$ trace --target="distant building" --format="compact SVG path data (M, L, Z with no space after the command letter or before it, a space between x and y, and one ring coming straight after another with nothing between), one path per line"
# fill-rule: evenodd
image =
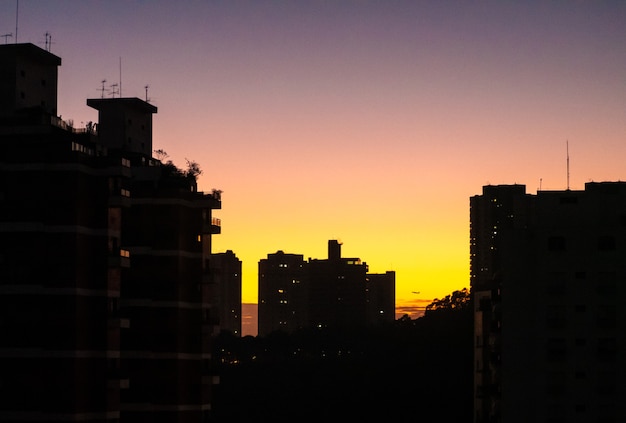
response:
M220 253L212 253L211 268L214 280L215 295L212 297L218 311L219 320L218 324L221 331L228 331L237 336L242 336L242 264L233 251L227 250L226 252Z
M310 289L309 309L310 313L310 323L317 327L332 327L345 328L365 326L367 317L367 278L368 266L358 258L341 258L341 243L336 240L328 240L328 259L309 259Z
M368 273L366 285L366 303L367 321L371 324L387 323L395 321L395 271L387 271L386 273L378 274Z
M222 206L219 194L198 192L194 176L152 158L152 116L158 108L137 98L90 99L86 103L99 111L99 122L79 129L57 117L57 69L62 59L31 44L0 45L0 84L3 94L0 104L0 232L3 241L0 247L0 352L3 364L0 388L0 421L32 421L199 421L208 419L211 406L210 336L213 331L209 317L212 300L209 296L211 237L221 231L211 213Z
M622 182L586 183L584 191L541 191L534 195L526 194L524 185L484 186L483 194L470 198L470 219L471 285L475 308L475 422L617 422L626 420L625 396L626 356L622 353L626 342L626 313L621 296L626 288L626 183Z
M368 274L368 266L358 258L345 258L341 256L341 242L331 239L328 243L328 258L303 260L303 255L285 253L280 251L267 257L259 262L259 287L258 334L262 336L277 330L288 332L307 327L328 327L346 329L370 326L395 320L395 272L388 272L384 274Z
M281 330L289 333L308 325L308 280L307 263L303 260L303 255L295 254L287 254L282 251L278 251L274 254L268 254L267 258L259 260L258 269L258 335L266 335L276 330Z

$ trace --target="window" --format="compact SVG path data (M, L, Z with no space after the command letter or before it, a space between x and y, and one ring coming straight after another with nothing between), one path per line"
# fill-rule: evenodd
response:
M551 251L564 251L566 250L566 246L565 237L561 236L552 236L548 238L548 250Z
M566 272L549 272L548 277L545 289L547 294L555 296L560 296L566 294L567 288L568 278Z
M546 357L548 362L562 362L566 361L567 355L567 349L566 340L563 338L549 338L546 347Z
M616 307L612 305L600 305L597 310L596 321L598 328L611 329L616 327L617 318Z
M548 305L546 308L546 327L550 329L562 329L567 327L566 307L561 305Z
M616 244L614 236L608 235L604 235L606 236L600 236L598 239L598 250L601 251L612 251L616 249Z
M605 362L614 361L616 357L617 351L617 344L615 338L599 338L598 341L597 350L597 354L599 361Z
M606 296L611 296L617 293L616 272L599 272L597 280L596 291L599 295Z

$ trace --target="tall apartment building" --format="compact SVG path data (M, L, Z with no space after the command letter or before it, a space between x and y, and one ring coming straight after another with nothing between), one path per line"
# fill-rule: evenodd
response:
M336 240L328 240L328 258L304 260L303 255L286 253L279 251L259 261L259 302L258 309L259 335L266 335L276 330L288 332L307 327L328 327L346 329L369 326L395 320L395 272L387 272L383 274L368 274L368 266L358 258L346 258L341 256L341 243Z
M291 254L280 251L273 254L268 254L266 259L260 259L258 266L258 334L262 336L277 330L292 332L308 325L308 287L307 264L302 254Z
M482 194L470 198L471 238L471 283L475 309L475 422L622 422L626 420L624 376L626 371L626 310L619 299L626 289L626 183L620 182L586 183L584 191L541 191L534 195L527 194L523 185L484 186Z
M198 193L194 177L152 158L152 114L158 110L152 105L136 98L92 99L87 103L99 111L99 124L77 129L57 117L57 69L62 59L31 44L0 45L0 84L3 94L0 105L0 229L0 309L2 372L0 387L0 421L70 421L200 421L209 417L212 377L209 367L212 300L208 292L212 281L210 270L211 235L219 232L211 213L222 206L219 193Z
M341 256L341 243L336 240L328 240L328 259L309 259L310 288L309 301L310 322L313 326L322 327L338 327L343 329L354 327L365 326L367 317L367 278L368 266L358 258L345 258Z
M242 264L233 251L227 250L226 252L220 253L213 253L211 256L211 263L212 273L214 277L214 284L215 292L213 296L214 300L218 307L219 325L220 330L224 331L228 331L237 336L241 336L242 332Z
M386 271L388 272L378 274L370 273L367 274L366 289L366 303L367 321L371 324L389 323L395 321L395 271Z

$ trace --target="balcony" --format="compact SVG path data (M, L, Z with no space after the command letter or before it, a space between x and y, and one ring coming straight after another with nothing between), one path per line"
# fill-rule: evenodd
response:
M198 194L201 194L202 198L199 203L200 206L205 207L211 209L221 209L221 190L214 190L210 193L198 192Z
M110 194L109 199L109 206L116 207L129 207L131 203L130 196L131 195L129 190L122 188Z
M210 222L208 222L208 219L203 222L202 231L203 234L220 234L221 232L221 219L214 217L212 217Z
M108 258L108 263L109 267L117 267L130 268L130 253L128 250L118 249L118 254L112 253Z

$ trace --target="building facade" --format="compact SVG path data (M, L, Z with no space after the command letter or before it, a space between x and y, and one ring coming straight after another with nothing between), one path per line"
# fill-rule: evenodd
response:
M366 305L367 321L374 325L392 322L395 320L395 271L388 271L380 274L368 273L366 283Z
M365 326L367 317L367 278L368 266L358 258L345 258L341 256L341 243L336 240L328 240L328 259L309 259L310 290L309 299L310 321L311 325L317 327L335 327L343 329Z
M259 260L258 269L258 335L263 336L277 330L291 332L308 326L308 281L307 264L302 255L298 254L291 254L279 251L273 254L268 254L267 258Z
M237 336L242 336L242 264L233 251L227 250L226 252L220 253L213 253L211 262L212 272L214 279L215 294L213 296L215 303L218 307L219 323L219 327L221 331L228 331Z
M210 270L211 235L221 232L211 213L222 206L219 193L199 193L193 175L152 158L152 117L157 108L136 98L94 99L87 103L99 111L99 122L79 129L57 117L57 69L62 59L31 44L0 45L0 85L4 94L0 104L0 228L0 305L2 338L0 348L4 368L0 388L0 421L70 421L200 421L209 419L211 403L210 336L215 330L211 325Z
M483 186L483 194L470 198L471 212L471 281L475 312L475 422L622 422L626 420L626 410L621 399L626 393L623 382L626 365L623 350L626 345L626 312L619 299L626 287L626 183L620 182L586 183L584 191L541 191L534 195L527 194L523 185Z
M336 240L328 240L328 259L304 259L302 254L289 254L279 251L259 261L259 283L258 334L262 336L278 330L289 332L299 329L313 327L342 329L343 330L375 325L395 320L395 272L387 272L383 274L369 274L367 264L358 258L346 258L341 256L341 243Z

